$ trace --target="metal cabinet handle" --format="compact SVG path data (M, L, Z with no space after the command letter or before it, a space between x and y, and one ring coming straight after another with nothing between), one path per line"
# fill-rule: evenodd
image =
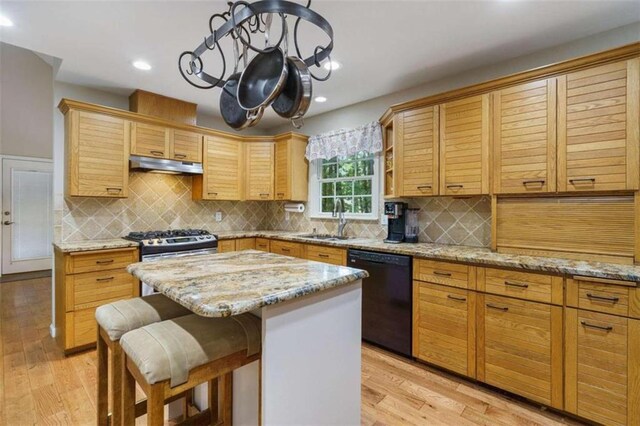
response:
M451 277L452 274L448 272L443 272L435 270L434 269L433 274L436 275L450 277Z
M114 259L111 259L107 260L100 260L96 261L96 264L101 265L110 264L114 262Z
M187 156L186 154L174 153L174 157L179 158L186 158Z
M467 299L466 298L452 295L447 295L447 299L448 298L452 300L461 301L466 302Z
M10 221L4 221L3 224L6 225L11 225L15 223L16 222Z
M260 193L260 195L259 193L260 197L265 197L270 195L270 193Z
M285 247L281 248L282 251L288 252L291 250L288 248L283 248Z
M331 257L329 255L320 253L319 255L318 253L318 256L323 258L327 258Z
M530 286L527 284L520 283L509 281L504 281L504 284L508 286L511 286L521 288L527 288Z
M524 180L523 183L523 185L528 186L526 185L535 184L543 185L545 184L545 180Z
M122 188L114 187L106 187L107 192L121 192L122 190Z
M585 327L601 330L609 332L613 330L613 326L601 326L593 324L591 324L585 321L581 321L581 325L582 325Z
M113 277L100 278L97 278L96 281L99 282L106 282L114 280L115 277L111 276Z
M590 293L587 293L586 295L588 299L593 299L611 302L613 303L617 303L619 301L619 297L611 297L595 295Z
M503 307L495 305L488 303L485 305L489 308L502 311L505 312L506 312L510 309L507 307Z
M569 179L569 182L573 184L573 183L582 182L595 183L596 179L595 177L586 177L582 178L577 178Z
M416 187L418 188L416 189L431 189L432 187L432 185L421 185Z
M445 186L448 188L463 188L463 185L461 184L449 184Z
M208 192L208 195L218 195L218 193L216 192Z
M164 155L164 151L151 150L150 153L153 155L158 156L162 156Z

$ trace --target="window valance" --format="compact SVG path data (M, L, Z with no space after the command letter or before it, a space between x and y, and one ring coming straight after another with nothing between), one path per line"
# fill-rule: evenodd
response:
M382 130L379 122L375 121L352 129L342 129L321 134L310 137L306 150L306 158L310 161L318 159L329 159L338 156L347 156L356 154L360 152L375 153L382 151L383 144L382 137Z

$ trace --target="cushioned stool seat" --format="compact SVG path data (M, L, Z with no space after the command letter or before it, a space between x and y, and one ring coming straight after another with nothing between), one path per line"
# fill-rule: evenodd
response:
M155 294L149 296L118 301L98 307L95 314L98 325L97 347L98 357L98 396L97 413L98 425L108 425L108 384L107 377L111 375L112 391L112 415L111 424L120 424L122 411L121 406L122 372L123 368L122 357L122 351L118 341L127 332L154 323L169 319L192 314L192 312L160 294ZM108 363L108 351L111 351L110 363Z
M230 407L231 372L236 368L259 359L261 347L261 319L249 314L243 314L226 318L206 318L193 314L148 325L129 332L122 336L120 343L126 357L126 367L124 389L124 424L132 424L132 408L127 406L127 392L135 392L135 381L139 383L147 395L147 412L149 424L163 424L163 401L175 393L190 389L200 384L220 378L227 381L225 391L222 392L225 404ZM219 412L211 414L212 424L219 420ZM217 410L219 406L216 401L210 401L210 405ZM225 424L230 423L228 418L221 421ZM217 394L217 390L210 388L211 393Z

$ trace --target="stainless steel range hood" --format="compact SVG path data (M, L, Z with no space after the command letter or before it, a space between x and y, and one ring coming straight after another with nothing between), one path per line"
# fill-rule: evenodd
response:
M135 156L131 155L130 158L130 170L134 171L161 172L175 174L203 174L202 163L199 163L183 161Z

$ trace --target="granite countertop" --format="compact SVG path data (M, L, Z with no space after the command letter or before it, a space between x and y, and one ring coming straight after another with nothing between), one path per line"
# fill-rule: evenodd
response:
M367 272L363 270L333 265L253 250L246 251L184 257L175 260L167 259L156 262L142 262L129 265L127 271L166 296L200 315L208 317L224 317L244 313L264 306L271 305L348 284L368 276Z
M53 244L56 249L64 253L89 251L113 249L135 247L140 245L136 242L127 240L120 238L114 239L94 240L73 242L57 243Z
M227 239L261 237L288 241L317 244L337 247L358 249L408 255L418 258L468 263L478 265L512 268L566 275L577 275L640 282L640 266L536 256L531 256L497 253L485 248L427 243L405 244L389 244L377 239L351 238L344 240L329 241L325 240L318 240L302 237L310 233L297 233L282 231L247 231L243 232L227 232L217 233L219 239Z

